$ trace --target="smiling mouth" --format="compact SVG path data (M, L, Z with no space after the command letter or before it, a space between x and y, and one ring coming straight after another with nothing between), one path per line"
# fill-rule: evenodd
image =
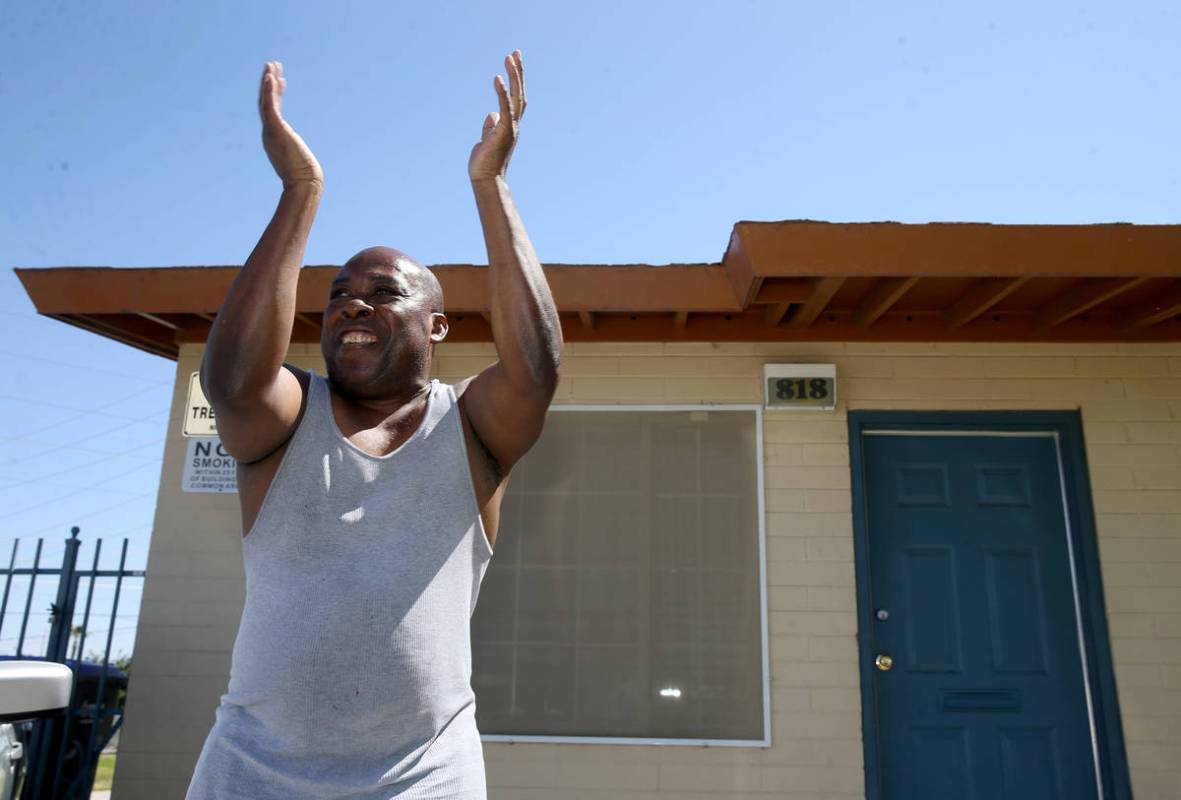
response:
M375 343L378 341L377 337L370 333L359 331L350 331L343 334L340 341L342 345L367 345Z

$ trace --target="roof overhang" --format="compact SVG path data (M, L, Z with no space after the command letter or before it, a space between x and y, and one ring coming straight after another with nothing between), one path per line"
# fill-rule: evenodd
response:
M1096 225L1078 226L798 222L736 223L722 263L662 265L545 265L545 272L560 312L566 341L839 341L1114 342L1181 341L1181 226ZM68 267L15 270L39 313L159 355L176 358L181 342L203 342L239 266L142 268ZM487 268L479 265L433 265L443 287L451 330L448 341L490 341ZM321 313L336 266L309 266L301 270L293 342L319 341Z

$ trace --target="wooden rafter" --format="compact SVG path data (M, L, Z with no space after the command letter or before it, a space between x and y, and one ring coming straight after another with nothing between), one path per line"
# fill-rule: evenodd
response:
M1118 295L1144 283L1149 278L1141 276L1132 278L1112 278L1087 281L1049 304L1037 312L1034 317L1035 329L1041 331L1054 327Z
M175 342L163 342L147 339L130 334L118 326L112 326L94 322L91 318L81 315L62 315L52 314L48 317L89 332L112 339L140 350L169 359L176 360L179 353L179 345ZM205 341L203 336L200 341ZM179 333L184 334L185 330Z
M791 279L778 278L763 281L752 302L758 304L803 303L808 299L811 291L811 281L803 278Z
M764 324L770 327L774 327L778 326L791 307L791 303L787 302L782 302L767 306L764 316Z
M1123 327L1135 329L1149 327L1181 314L1181 281L1173 284L1167 289L1121 315L1120 320Z
M689 312L685 311L677 311L674 316L674 328L678 333L682 333L686 329Z
M107 315L81 315L70 315L88 329L113 338L118 338L142 349L159 353L175 346L175 338L181 331L169 331L137 314Z
M295 319L303 323L313 329L319 331L321 327L321 324L306 314L301 312L295 312Z
M582 326L587 330L593 330L595 321L593 312L581 310L577 312Z
M793 327L809 327L824 310L829 302L845 281L845 277L831 276L815 279L807 300L796 312L789 323Z
M1013 278L985 278L973 283L966 292L950 305L944 314L944 320L949 327L955 328L963 326L986 312L1030 280L1028 276Z
M178 330L180 326L158 316L145 312L135 312L138 316L158 324L173 331Z
M869 327L899 301L903 295L919 281L919 276L879 278L860 302L854 311L854 323L860 327Z

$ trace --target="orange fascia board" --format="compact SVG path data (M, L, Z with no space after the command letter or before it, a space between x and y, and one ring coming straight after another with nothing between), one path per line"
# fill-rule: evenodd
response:
M38 312L46 315L67 314L117 314L144 311L152 313L216 313L239 268L230 267L178 267L156 268L59 267L15 270Z
M911 225L907 223L737 222L721 263L650 265L551 264L543 266L570 341L839 341L1181 341L1181 226L1112 224L1059 226L958 223ZM39 313L159 355L176 358L179 342L203 342L240 266L126 268L84 267L15 270ZM443 264L432 267L442 285L454 341L490 341L488 268L481 265ZM336 266L307 266L301 271L297 293L295 341L315 341ZM942 298L945 308L933 308L931 289L950 278L959 293ZM1029 295L1016 304L1005 298Z
M608 312L739 311L744 307L734 296L724 269L720 264L625 265L575 265L554 264L543 266L556 304L561 312L592 311ZM432 268L443 286L446 309L457 311L478 311L488 309L489 292L487 268L467 265L439 265Z
M15 270L38 311L43 314L216 313L239 270L236 266L139 268L81 267ZM715 264L690 265L548 265L544 268L555 300L562 312L583 310L631 312L694 311L736 311L740 309L722 265ZM442 265L432 268L443 287L446 306L449 311L478 311L488 309L488 268L474 265ZM325 305L330 284L338 269L334 266L307 266L301 272L297 296L297 312L321 312Z
M1138 226L1122 224L1056 226L961 223L935 224L788 222L738 222L721 264L627 265L546 265L544 271L561 311L646 312L730 312L743 310L758 299L765 280L833 277L1176 277L1181 274L1181 226ZM216 313L239 270L238 266L141 268L81 267L16 270L37 309L43 314L180 313ZM447 308L453 311L486 311L488 294L486 266L445 264L432 267L442 282ZM298 312L321 312L336 266L307 266L301 272L297 302ZM779 283L777 293L791 288Z
M736 223L724 263L748 263L751 274L761 277L823 276L924 277L1116 277L1126 275L1176 278L1181 272L1181 225L1134 225L1121 223L1088 225L995 225L980 223L834 223L807 221L753 222Z

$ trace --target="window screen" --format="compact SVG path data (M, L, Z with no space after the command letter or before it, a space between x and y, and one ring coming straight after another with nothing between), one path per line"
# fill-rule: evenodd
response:
M763 738L762 650L758 542L756 419L754 411L620 411L552 411L539 442L513 472L503 504L497 550L488 568L473 621L473 677L480 731L485 734L758 740Z

